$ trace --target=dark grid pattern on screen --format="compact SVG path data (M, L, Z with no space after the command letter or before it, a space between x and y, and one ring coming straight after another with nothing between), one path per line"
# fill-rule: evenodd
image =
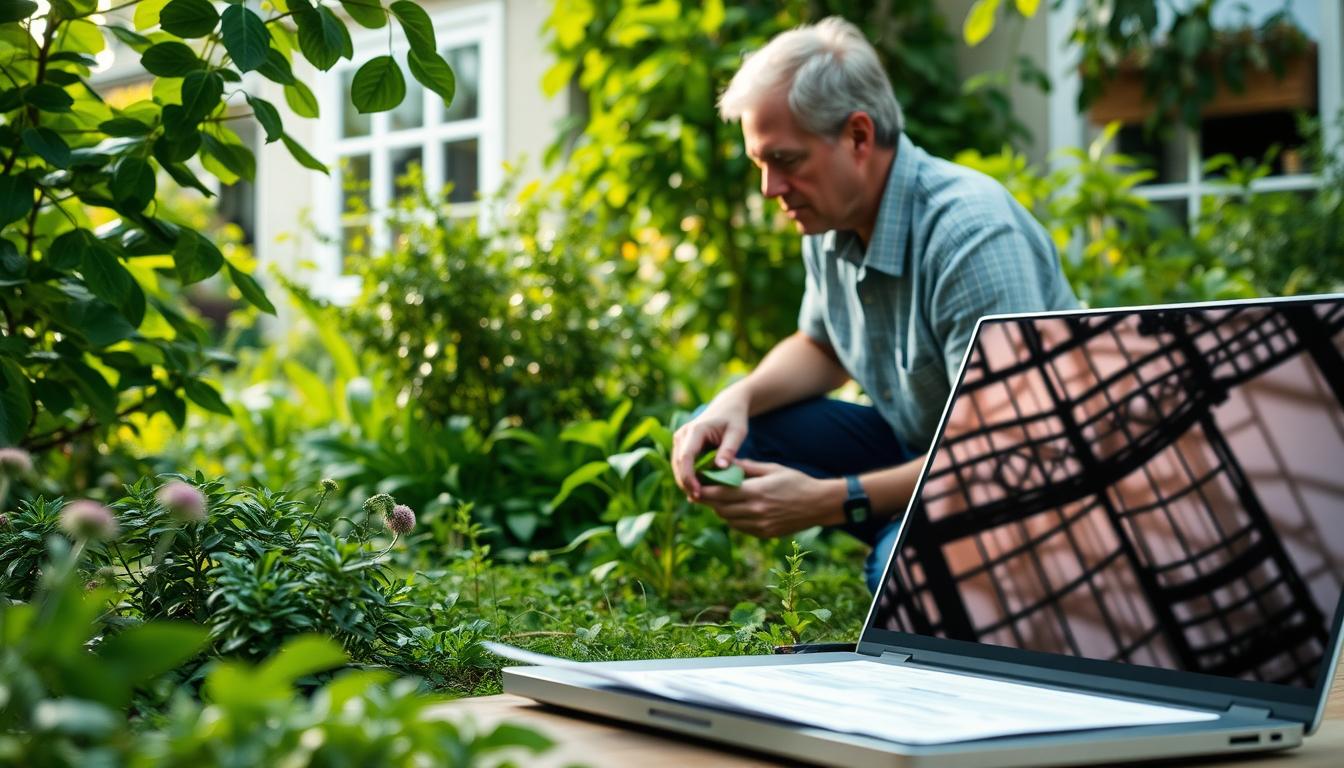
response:
M876 626L1017 647L1297 685L1312 685L1327 648L1329 623L1268 517L1214 414L1236 389L1294 361L1309 360L1315 382L1335 404L1344 403L1344 360L1334 339L1344 331L1344 304L1325 303L992 322L983 325L909 526L898 568L881 593Z

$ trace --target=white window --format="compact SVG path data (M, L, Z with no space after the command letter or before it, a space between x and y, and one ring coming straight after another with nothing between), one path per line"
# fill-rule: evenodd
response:
M1190 225L1199 217L1202 198L1234 191L1228 184L1204 174L1204 162L1223 153L1239 159L1260 159L1273 144L1283 149L1273 163L1272 175L1255 182L1251 188L1257 191L1309 190L1320 186L1321 180L1303 169L1294 107L1285 106L1244 106L1215 114L1205 114L1198 129L1191 129L1175 117L1165 135L1149 135L1139 121L1126 122L1113 149L1138 158L1156 177L1135 191L1170 213L1173 219ZM1325 148L1338 151L1341 138L1337 117L1344 104L1344 58L1340 58L1344 34L1344 20L1338 0L1245 0L1218 4L1213 21L1215 28L1258 26L1271 14L1284 9L1314 46L1315 62L1308 60L1306 68L1315 81L1314 103L1301 110L1320 118ZM1050 56L1049 69L1055 85L1050 97L1050 147L1085 146L1102 128L1076 109L1080 83L1076 47L1067 42L1078 10L1077 0L1066 0L1049 16ZM1170 25L1171 7L1159 3L1159 29Z
M452 187L448 200L455 215L477 215L482 211L476 200L493 192L502 181L503 143L502 13L500 3L494 2L432 13L438 47L456 75L456 97L446 109L441 98L414 80L404 62L408 47L395 20L391 29L363 30L353 25L355 57L324 73L318 84L322 115L317 142L320 158L333 170L329 177L317 175L313 219L327 242L321 246L314 292L337 301L347 300L359 292L358 278L350 272L353 262L387 252L393 241L386 214L407 191L404 176L416 165L432 198L448 184ZM359 114L349 99L350 84L360 64L390 51L405 72L407 94L400 106L388 112Z

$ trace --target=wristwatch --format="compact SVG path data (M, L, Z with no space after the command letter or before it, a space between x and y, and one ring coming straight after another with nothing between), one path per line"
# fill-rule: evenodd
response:
M866 522L871 517L871 503L857 475L849 475L845 477L847 488L847 496L843 505L843 509L846 523L853 524Z

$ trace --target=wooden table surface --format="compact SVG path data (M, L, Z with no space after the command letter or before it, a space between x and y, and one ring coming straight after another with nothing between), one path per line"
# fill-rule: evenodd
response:
M454 720L465 714L481 727L507 721L539 730L557 743L555 747L541 756L519 759L521 765L551 766L586 765L596 768L715 766L739 768L780 765L778 759L697 741L680 735L636 728L590 716L547 707L525 698L506 694L493 696L463 699L444 705ZM1344 765L1344 676L1336 676L1322 727L1297 748L1258 757L1244 756L1226 760L1201 760L1196 764L1202 768L1214 768L1225 765L1240 768L1339 768Z

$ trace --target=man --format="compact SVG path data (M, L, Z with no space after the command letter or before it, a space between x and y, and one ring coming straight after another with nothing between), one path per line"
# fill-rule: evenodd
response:
M986 314L1076 307L1049 236L1000 184L981 174L930 156L904 136L901 110L873 48L853 25L839 18L782 33L745 62L719 101L722 118L741 121L746 152L760 170L763 196L776 199L803 234L806 287L799 315L799 331L776 345L751 374L726 388L674 436L673 465L676 482L692 501L710 505L732 527L760 537L784 536L815 525L839 526L874 546L866 566L866 583L875 590L897 534L897 520L906 507L977 319ZM741 465L747 478L739 488L704 483L693 470L696 456L717 445L717 466ZM874 404L868 407L823 397L852 377Z

